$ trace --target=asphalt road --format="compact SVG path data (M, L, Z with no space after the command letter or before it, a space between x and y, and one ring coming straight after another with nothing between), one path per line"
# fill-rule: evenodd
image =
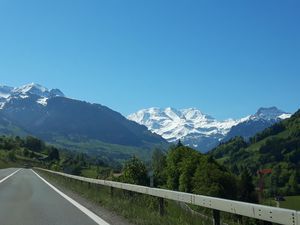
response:
M19 169L13 168L10 168L6 169L0 169L0 181L7 176L14 172L18 170Z
M76 207L68 200L60 195L40 178L30 169L22 169L1 183L0 184L0 224L7 225L90 225L103 224L107 225L107 223L96 222L83 210ZM12 173L18 169L6 169L4 170L0 170L0 180Z

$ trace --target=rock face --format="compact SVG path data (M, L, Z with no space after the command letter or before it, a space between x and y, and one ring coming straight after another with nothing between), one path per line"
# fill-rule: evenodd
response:
M221 142L235 136L241 136L248 138L260 131L280 120L291 117L291 115L280 110L275 107L267 108L261 108L253 115L237 120L230 119L222 121L218 121L211 116L203 113L199 110L194 108L184 109L178 110L170 107L168 108L155 108L143 109L128 116L129 119L146 126L149 130L160 135L170 142L174 142L180 139L185 144L205 152L213 148Z

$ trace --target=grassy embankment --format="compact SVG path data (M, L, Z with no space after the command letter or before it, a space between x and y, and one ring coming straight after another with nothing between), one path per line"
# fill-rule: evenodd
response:
M115 188L112 195L109 187L99 185L95 185L71 179L41 171L36 171L39 173L45 178L54 184L72 191L89 200L97 204L122 216L127 219L132 223L138 225L201 225L199 224L207 225L212 224L211 214L212 216L212 210L194 206L190 206L192 210L183 209L179 204L174 201L169 200L165 200L165 215L160 217L159 213L158 198L116 189ZM225 224L231 225L244 224L257 224L256 220L231 214L221 212L221 221ZM201 215L208 215L204 217Z
M90 185L87 183L65 178L61 176L55 175L45 172L37 171L44 177L49 180L54 184L66 188L99 205L113 211L129 220L132 223L138 225L201 225L199 224L208 225L213 223L210 219L205 219L199 215L196 215L181 208L178 204L173 201L166 201L165 208L165 216L159 216L158 199L155 197L147 196L140 194L114 189L113 194L111 196L110 188L98 185Z

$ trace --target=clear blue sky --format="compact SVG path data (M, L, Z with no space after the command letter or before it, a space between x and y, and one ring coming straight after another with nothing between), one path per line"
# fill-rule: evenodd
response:
M253 113L261 106L275 106L293 112L300 107L300 0L273 0L229 1L197 0L193 1L161 0L108 0L0 0L0 83L15 86L31 82L39 83L50 88L59 88L70 97L103 104L126 115L142 108L155 106L162 107L172 106L178 108L195 107L219 119L231 117L236 118Z

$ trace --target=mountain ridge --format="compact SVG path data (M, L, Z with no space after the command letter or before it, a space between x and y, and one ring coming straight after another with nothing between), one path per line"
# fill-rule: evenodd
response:
M171 107L165 108L151 107L153 108L143 109L135 113L129 115L127 118L145 126L151 131L160 135L170 142L174 142L180 139L185 144L203 151L208 151L217 145L220 141L228 139L227 135L244 135L239 131L241 124L244 125L243 129L249 129L247 123L251 122L250 127L253 126L254 128L244 136L248 138L267 127L282 119L288 118L292 115L274 107L265 108L261 108L254 114L236 120L230 119L219 121L210 115L206 114L195 108L177 109ZM235 132L236 129L239 132Z
M11 124L11 130L4 129L0 130L4 134L8 133L13 135L15 130L20 130L27 134L33 135L50 143L58 143L64 147L72 148L76 149L81 148L85 151L88 149L93 152L100 154L104 152L109 154L110 146L119 152L119 156L123 158L123 154L122 149L129 149L134 150L127 154L129 158L132 154L141 154L136 151L149 152L157 145L167 145L167 143L161 136L151 133L146 127L127 119L119 113L107 107L100 104L94 104L66 97L59 89L49 89L37 84L32 83L18 88L13 88L5 86L0 86L1 100L0 117L3 118L1 126L5 128L6 124ZM118 145L120 150L118 151L116 145ZM23 132L19 132L15 135L18 135Z

